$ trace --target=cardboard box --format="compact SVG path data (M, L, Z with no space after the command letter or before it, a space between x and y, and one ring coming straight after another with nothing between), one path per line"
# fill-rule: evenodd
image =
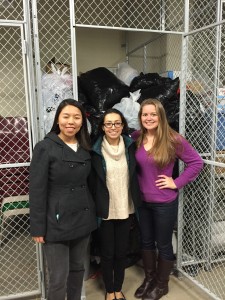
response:
M223 151L218 151L215 153L219 156L217 157L216 158L216 162L220 162L225 164L225 150L221 150ZM225 167L221 167L217 166L215 168L216 173L219 174L224 174L225 176Z

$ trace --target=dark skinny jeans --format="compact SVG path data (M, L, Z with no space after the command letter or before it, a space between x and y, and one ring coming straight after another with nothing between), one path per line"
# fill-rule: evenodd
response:
M178 210L178 201L177 199L169 203L148 203L143 201L142 205L139 209L139 216L141 233L142 243L142 250L158 250L158 255L162 258L166 260L174 260L174 257L172 243L172 236L175 223L176 223Z

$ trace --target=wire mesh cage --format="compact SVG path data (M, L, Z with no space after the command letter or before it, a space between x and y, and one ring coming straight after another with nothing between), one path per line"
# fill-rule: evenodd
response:
M89 25L99 27L116 27L120 28L156 30L179 31L183 31L183 22L184 10L183 1L161 1L157 0L151 1L123 1L125 0L117 1L104 1L100 0L98 1L75 1L75 9L76 25Z
M155 33L148 39L146 36L146 41L140 46L134 48L134 50L131 48L128 52L128 58L129 64L140 72L147 73L158 73L163 76L173 79L180 76L181 72L181 43L182 39L181 35L167 34L159 33ZM133 34L129 33L130 39L134 39ZM168 72L171 71L171 73Z
M190 1L189 12L189 17L190 21L189 25L190 27L190 31L193 30L215 23L217 19L217 6L219 2L218 1L210 0L204 1Z
M36 248L29 235L29 216L26 211L27 201L25 196L13 202L14 207L12 207L12 196L9 203L4 200L3 206L1 210L1 224L0 228L1 230L0 234L1 252L0 262L1 272L1 296L3 300L7 295L10 299L10 295L25 294L29 295L32 291L36 291L36 295L39 288L38 277L37 278L38 271L36 261ZM18 214L15 214L16 209Z
M24 13L23 0L1 0L0 3L0 19L7 20L21 20L21 22L24 18Z
M0 59L2 67L0 71L0 82L1 88L0 93L1 99L0 106L1 116L8 116L17 115L17 116L26 114L25 88L24 81L24 69L22 54L21 27L17 27L1 26L0 29L1 40L0 43L1 58Z
M188 36L188 52L187 71L190 75L190 80L186 83L187 91L185 105L185 116L183 124L185 135L202 156L205 160L205 166L199 177L190 185L184 188L183 194L182 205L179 212L180 216L180 244L177 246L180 251L181 271L192 277L194 281L218 299L223 299L225 296L222 280L219 279L224 276L225 258L224 246L225 228L225 216L224 212L225 202L225 183L224 179L225 171L225 134L224 111L225 100L220 90L224 83L224 53L222 50L224 46L224 24L217 25L213 25L194 32Z
M30 95L29 91L27 58L29 49L25 41L27 32L24 24L25 14L24 1L0 1L0 48L1 54L0 61L1 65L0 76L0 187L0 259L0 266L1 270L0 279L0 299L14 299L19 296L23 297L35 294L40 294L39 273L36 246L32 241L29 232L29 166L31 154L31 130L28 100ZM33 136L36 133L32 131Z
M71 48L70 25L70 20L69 1L63 1L57 0L53 2L51 1L43 1L41 0L36 2L37 8L38 30L39 42L41 69L43 73L52 73L51 64L52 62L55 67L61 71L66 66L71 74Z

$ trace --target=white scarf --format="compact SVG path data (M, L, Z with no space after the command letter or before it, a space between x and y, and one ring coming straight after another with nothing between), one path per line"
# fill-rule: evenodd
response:
M107 219L124 219L128 218L130 214L134 212L133 202L131 200L129 189L129 174L127 161L125 153L125 146L124 141L121 135L118 146L113 146L109 144L107 140L104 135L102 143L102 153L106 163L106 183L109 193L109 214Z
M111 146L104 135L102 143L102 148L103 152L104 152L113 159L117 161L121 159L122 155L125 155L125 147L124 142L122 136L120 136L119 144L115 146L112 145Z

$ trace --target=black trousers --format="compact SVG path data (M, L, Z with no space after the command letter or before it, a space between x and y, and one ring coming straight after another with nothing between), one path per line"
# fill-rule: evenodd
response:
M101 264L103 280L105 285L106 291L107 293L117 292L121 291L124 279L126 263L126 258L128 247L129 234L131 223L131 218L129 217L128 219L120 220L102 220L100 228L100 236L101 258Z

